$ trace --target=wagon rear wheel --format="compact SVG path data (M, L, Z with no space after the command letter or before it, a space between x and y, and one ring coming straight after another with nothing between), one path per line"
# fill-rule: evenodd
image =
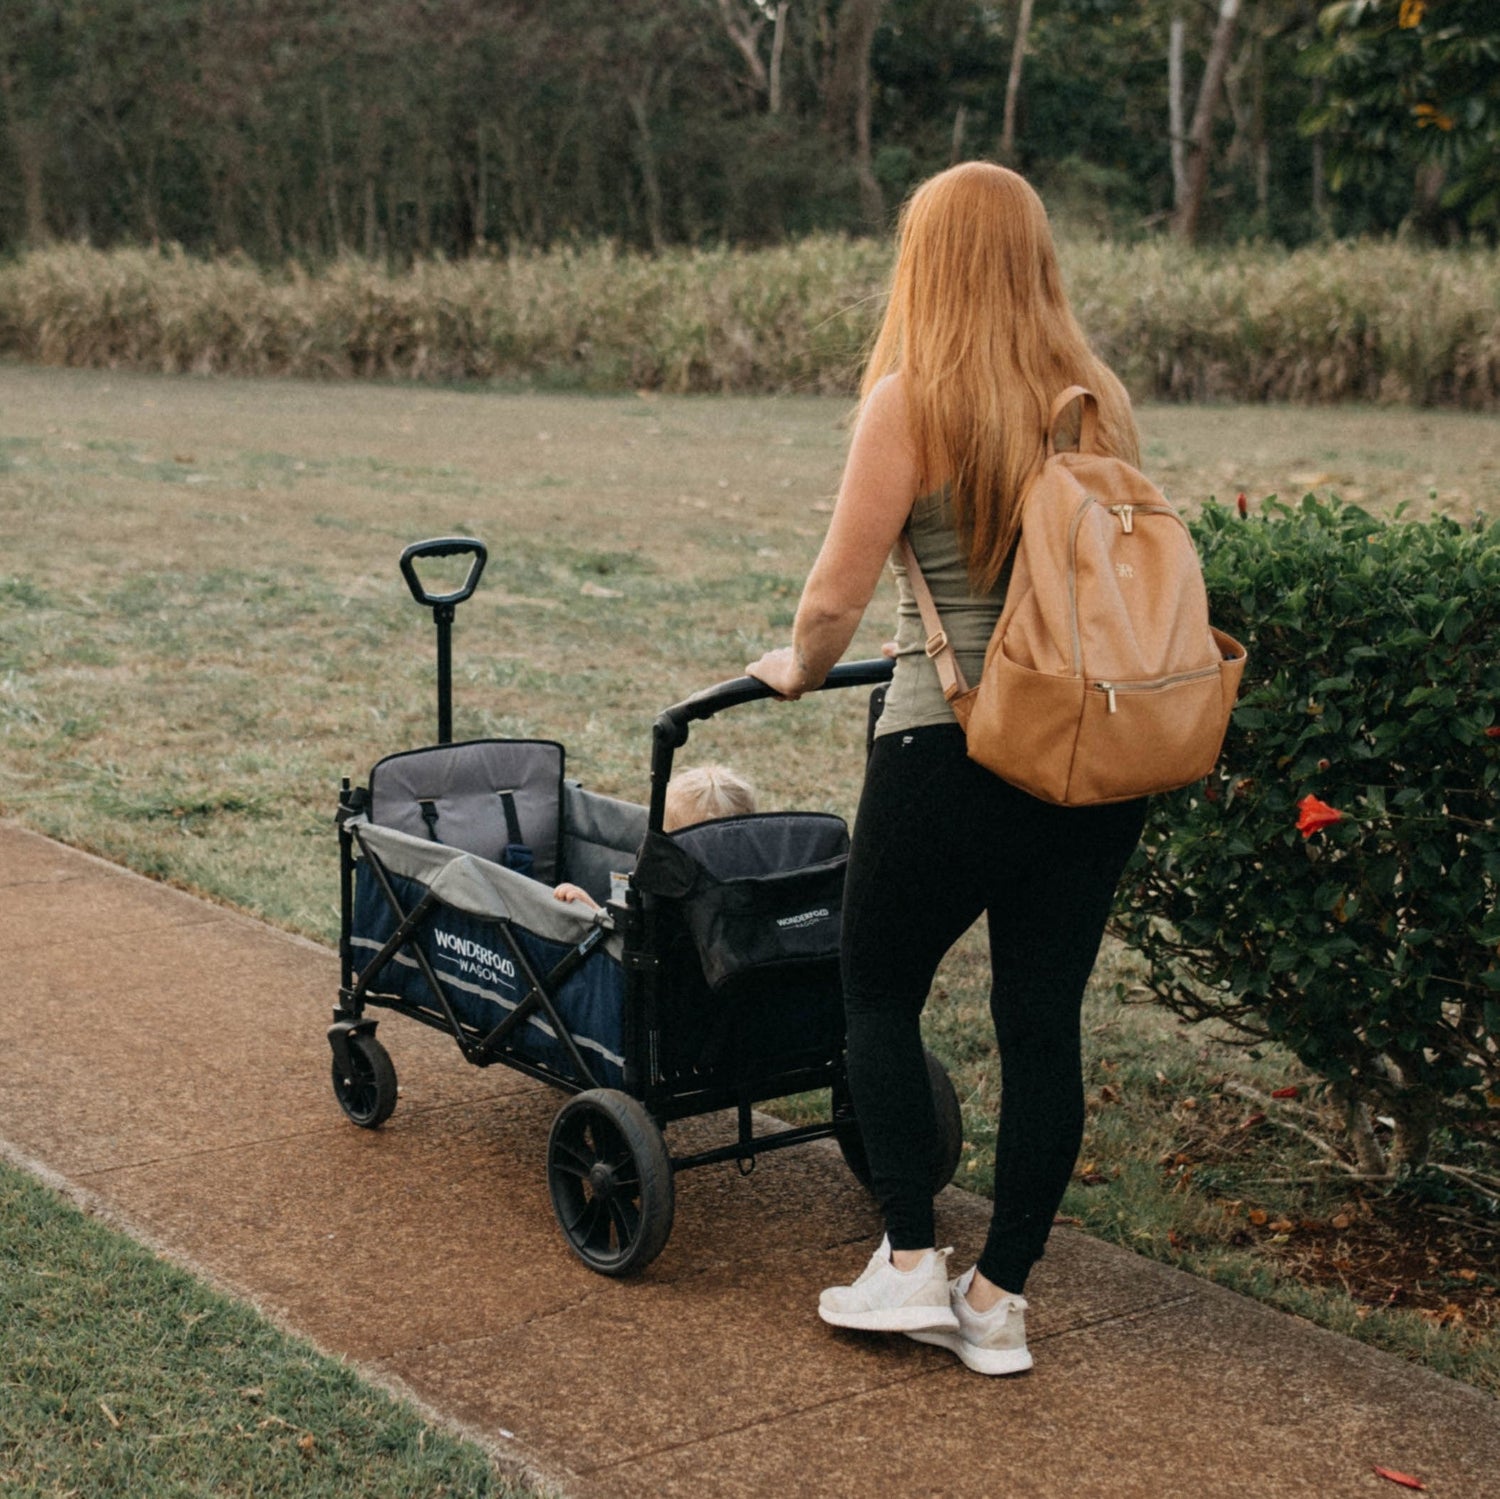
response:
M924 1055L937 1121L937 1132L931 1167L931 1188L934 1196L951 1181L956 1171L963 1149L963 1126L961 1108L952 1082L944 1066L932 1052L924 1047ZM849 1169L866 1188L872 1188L872 1176L863 1140L846 1083L842 1081L833 1089L832 1100L835 1139Z
M337 1050L332 1061L332 1082L335 1095L346 1116L355 1124L372 1130L383 1124L395 1108L398 1094L396 1073L388 1052L372 1034L355 1032L347 1037L348 1065L341 1065Z
M642 1268L661 1252L671 1232L675 1203L672 1165L660 1130L637 1099L617 1090L601 1089L579 1093L558 1111L548 1143L548 1182L555 1214L571 1248L589 1267L602 1274L620 1277Z

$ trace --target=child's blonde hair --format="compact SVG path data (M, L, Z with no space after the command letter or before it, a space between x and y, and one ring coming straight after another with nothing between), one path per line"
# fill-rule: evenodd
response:
M672 777L666 789L663 828L668 832L713 819L754 813L757 809L754 788L747 780L723 765L707 765L682 771Z

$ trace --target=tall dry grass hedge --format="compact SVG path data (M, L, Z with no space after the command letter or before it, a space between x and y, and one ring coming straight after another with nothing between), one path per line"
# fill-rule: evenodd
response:
M231 374L527 381L592 389L648 388L672 391L849 392L878 315L890 253L884 244L822 237L767 251L679 250L652 257L621 254L605 246L461 262L429 261L399 273L350 258L319 272L263 270L244 260L202 261L177 253L56 246L0 266L0 353L41 363ZM1482 250L1435 251L1394 244L1339 245L1290 253L1264 248L1196 252L1161 240L1135 246L1065 245L1065 268L1080 321L1138 398L1180 400L1375 401L1500 408L1500 253Z

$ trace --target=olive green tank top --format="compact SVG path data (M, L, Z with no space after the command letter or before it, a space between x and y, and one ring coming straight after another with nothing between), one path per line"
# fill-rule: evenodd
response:
M916 500L906 530L968 686L978 684L987 646L1004 603L1004 580L988 595L976 596L970 590L966 559L960 544L947 487ZM883 735L915 728L956 722L952 711L944 697L936 668L925 652L927 633L898 548L890 562L897 583L896 664L876 733Z

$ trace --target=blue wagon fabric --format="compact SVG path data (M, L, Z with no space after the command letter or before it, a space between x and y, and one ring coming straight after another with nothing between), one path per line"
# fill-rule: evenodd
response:
M540 979L580 944L603 916L584 907L556 902L547 886L467 852L362 822L358 831L384 867L402 909L408 913L431 891L438 901L411 938L433 968L459 1020L481 1036L489 1033L523 1002L531 988L510 945L513 941ZM547 992L599 1086L624 1086L624 978L618 937L611 934L556 988ZM357 860L351 937L355 969L361 972L393 933L399 921L366 858ZM585 1085L546 1012L537 1008L506 1041L505 1052ZM442 1009L414 955L399 949L371 979L372 995L393 997L439 1015Z

